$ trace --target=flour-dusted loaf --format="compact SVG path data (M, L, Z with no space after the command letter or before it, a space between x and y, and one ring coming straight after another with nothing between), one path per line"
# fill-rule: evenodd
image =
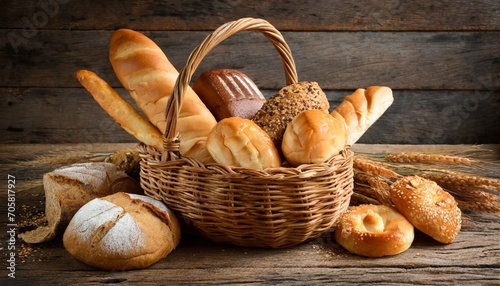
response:
M68 226L63 237L63 244L67 251L77 259L89 265L106 270L126 270L146 268L165 257L179 244L181 236L180 226L176 217L163 203L147 196L119 192L112 195L92 200L83 206L75 215Z
M198 95L215 117L217 121L230 117L239 117L249 119L253 117L262 106L266 100L262 93L251 79L243 73L237 70L231 69L213 69L203 72L193 85L193 89Z
M96 162L80 163L61 167L43 175L43 181L45 196L45 214L49 225L40 227L32 231L20 234L21 239L29 243L39 243L51 240L58 234L62 234L73 216L78 210L81 207L92 199L109 195L118 192L124 192L142 194L143 192L138 182L119 169L113 163Z
M328 111L329 107L329 102L325 94L317 82L310 82L306 81L292 84L283 88L275 95L268 100L256 114L252 119L259 126L270 136L278 150L280 150L283 136L287 125L294 117L304 110L317 109Z

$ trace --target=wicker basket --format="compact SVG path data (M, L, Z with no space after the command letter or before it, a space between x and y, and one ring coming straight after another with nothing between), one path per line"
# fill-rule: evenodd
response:
M297 79L294 62L289 48L279 32L264 19L243 18L239 20L227 23L213 32L193 51L178 78L167 111L167 129L164 134L164 151L160 152L149 146L140 143L139 150L141 157L141 184L147 195L163 201L183 220L189 221L203 236L215 242L250 247L267 247L276 248L289 247L318 237L334 226L340 214L348 208L353 189L352 151L348 149L324 163L303 165L296 168L282 167L256 171L248 168L226 166L218 164L204 164L195 159L179 156L179 142L175 130L178 113L182 98L195 70L205 55L214 47L228 37L240 31L259 31L271 41L280 55L285 72L287 84L296 83Z

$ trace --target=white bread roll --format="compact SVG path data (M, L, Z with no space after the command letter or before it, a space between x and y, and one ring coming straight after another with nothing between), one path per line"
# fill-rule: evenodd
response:
M277 149L267 133L263 131L260 127L250 120L237 117L229 117L218 122L209 135L208 140L207 147L210 153L217 163L230 166L250 168L259 170L281 166L281 160Z
M179 223L174 215L163 203L146 196L119 192L115 194L101 198L94 199L83 206L75 215L68 226L63 237L63 243L68 252L77 259L89 265L106 270L125 270L146 268L168 255L178 244L181 236Z
M127 29L119 29L112 34L110 41L109 59L118 78L125 88L130 92L131 96L150 121L164 134L166 123L165 114L167 105L179 73L169 61L161 49L150 39L141 33ZM188 86L182 102L177 123L177 131L180 137L180 151L182 155L200 160L206 163L213 161L206 149L206 139L210 131L217 121L194 91Z
M329 107L329 102L325 94L317 82L310 82L306 81L292 84L284 87L276 94L263 104L262 108L255 114L252 120L264 130L272 139L276 147L281 149L283 135L286 129L287 124L297 115L304 110L317 109L328 111Z
M341 121L322 110L307 110L298 114L288 125L283 136L282 149L283 154L289 164L296 166L303 164L321 163L338 154L346 147L346 133L345 124Z
M359 88L352 94L345 97L344 99L330 114L339 119L345 121L347 127L348 139L347 144L351 146L358 141L361 136L372 126L389 107L394 101L392 90L388 87L382 86L372 86L365 89Z
M414 227L405 217L395 209L384 205L360 205L350 209L342 214L335 229L334 236L337 242L350 252L359 255L369 257L380 257L394 255L404 252L410 247L414 239Z

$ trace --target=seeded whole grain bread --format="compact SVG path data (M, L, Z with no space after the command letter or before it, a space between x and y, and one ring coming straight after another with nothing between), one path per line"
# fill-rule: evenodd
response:
M287 125L293 118L301 112L306 110L317 109L328 112L329 104L327 97L317 82L311 82L307 81L292 84L283 88L275 95L268 100L256 114L252 119L260 127L270 136L278 150L281 150L282 139Z

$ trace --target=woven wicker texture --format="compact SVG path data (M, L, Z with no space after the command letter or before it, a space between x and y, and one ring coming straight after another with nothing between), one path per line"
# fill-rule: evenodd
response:
M167 107L167 127L164 134L164 151L160 153L152 147L141 144L139 148L141 159L141 184L147 195L163 201L183 220L187 221L195 227L200 234L215 242L250 247L269 247L276 248L289 247L316 238L334 226L340 214L348 208L353 189L353 169L352 165L353 153L348 149L324 163L303 165L296 168L282 167L263 170L257 170L213 164L204 164L194 159L180 156L178 151L179 143L175 128L182 97L198 65L211 49L230 36L242 31L258 31L265 35L276 48L283 64L287 84L297 83L297 76L295 66L290 50L279 31L263 19L244 18L223 25L207 37L191 54L185 66L180 72L170 101Z

